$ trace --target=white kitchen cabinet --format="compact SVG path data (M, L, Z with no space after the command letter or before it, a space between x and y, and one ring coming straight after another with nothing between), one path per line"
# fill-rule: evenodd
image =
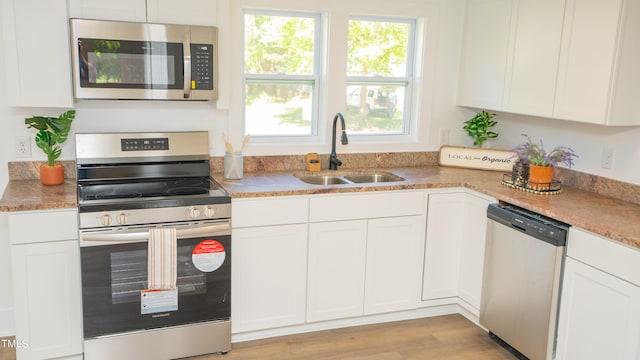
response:
M502 109L503 105L504 84L506 76L508 48L513 0L467 0L466 5L462 52L460 59L460 70L457 101L458 105L495 110Z
M550 117L552 115L564 9L564 1L552 0L492 0L488 1L468 0L466 4L465 21L458 100L458 105Z
M495 199L475 194L468 191L465 195L463 219L464 219L460 250L460 263L458 285L458 294L461 299L472 307L467 309L476 315L479 315L480 304L481 300L483 274L487 224L487 216L486 216L488 205L497 201Z
M419 297L419 289L421 257L419 255L422 251L424 240L424 216L413 216L373 219L368 220L366 252L366 271L364 305L364 315L375 314L416 308Z
M307 321L311 322L374 314L415 308L419 297L419 278L424 240L425 209L423 192L410 191L359 194L315 196L310 198L309 259Z
M309 253L308 276L307 322L312 322L358 316L363 314L364 299L365 265L367 234L367 220L351 220L349 221L340 221L313 223L309 225Z
M100 0L70 0L72 17L106 20L141 22L215 26L217 17L217 0L112 0L108 1Z
M460 271L460 257L461 239L463 235L464 213L464 206L465 196L464 192L456 192L452 193L436 193L428 195L428 214L427 218L422 295L422 300L430 300L442 298L454 297L458 295L458 282Z
M237 333L305 323L307 250L307 224L294 224L274 226L234 229L232 237L233 241L232 254L232 332Z
M486 211L487 207L494 199L462 189L458 191L439 192L428 194L428 210L422 292L422 301L458 297L463 301L459 303L477 317L479 313L482 285L482 274L484 266L484 252L486 240L486 228L487 224Z
M640 0L567 0L566 12L560 57L554 117L597 124L612 125L640 125L636 112L637 99L640 95L640 73L637 66L640 62Z
M635 103L640 94L640 72L636 70L640 59L640 0L543 0L492 0L488 1L468 0L466 10L457 105L605 125L639 125L640 121L635 114Z
M624 359L635 360L640 359L640 251L576 228L570 228L562 289L557 340L556 359Z
M71 78L71 67L66 0L1 0L0 8L2 32L5 79L7 102L9 106L24 107L73 108L73 98Z
M513 22L510 33L511 37L507 59L507 65L503 111L547 117L553 116L553 110L564 10L565 4L564 0L515 0L513 4L512 15Z
M77 221L77 210L53 211L18 212L9 214L9 224L14 301L15 305L16 340L25 344L16 349L17 359L82 358L82 320L80 262Z
M306 298L308 197L274 197L268 198L234 199L232 205L232 328L234 334L251 331L293 325L304 324L306 315Z

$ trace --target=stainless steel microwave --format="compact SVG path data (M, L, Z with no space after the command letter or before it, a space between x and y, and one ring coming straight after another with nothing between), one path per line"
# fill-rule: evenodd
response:
M70 25L74 90L74 97L81 99L140 99L163 100L217 100L217 27L172 25L108 21L81 19L70 19Z

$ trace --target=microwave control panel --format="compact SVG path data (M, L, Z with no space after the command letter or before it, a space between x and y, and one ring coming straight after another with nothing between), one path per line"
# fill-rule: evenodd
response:
M209 44L191 44L191 77L192 75L191 88L194 90L213 90L214 76L214 70L213 45Z

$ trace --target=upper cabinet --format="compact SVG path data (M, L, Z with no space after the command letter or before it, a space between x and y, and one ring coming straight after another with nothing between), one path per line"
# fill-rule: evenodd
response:
M606 125L640 125L640 119L632 113L634 101L640 94L640 71L637 66L640 61L640 0L540 0L493 0L487 1L467 0L458 97L458 105Z
M71 78L69 42L66 0L1 0L0 5L3 53L5 65L4 69L7 89L7 101L9 106L24 107L57 107L66 108L73 107L73 102Z
M108 1L100 0L70 0L70 11L71 17L86 18L104 20L110 20L157 23L211 26L217 25L217 1L213 0L112 0Z

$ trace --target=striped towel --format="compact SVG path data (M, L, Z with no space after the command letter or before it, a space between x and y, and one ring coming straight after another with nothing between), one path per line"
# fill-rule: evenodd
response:
M149 230L148 253L148 289L155 290L176 289L177 275L177 241L175 228L155 228Z

